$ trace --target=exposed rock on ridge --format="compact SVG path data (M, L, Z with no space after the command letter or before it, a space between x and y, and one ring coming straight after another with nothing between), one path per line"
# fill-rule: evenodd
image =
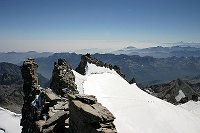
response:
M104 67L108 68L112 70L113 68L121 77L125 78L125 75L121 72L119 67L115 65L113 67L111 64L107 64L101 61L100 61L93 57L88 53L89 54L83 55L82 54L81 59L80 63L76 69L77 72L83 75L87 74L86 73L86 70L85 69L87 65L87 63L95 64L97 66Z
M197 101L200 96L200 95L191 88L185 81L178 79L176 80L174 80L168 83L156 85L150 86L150 90L151 94L159 98L167 101L171 103L176 105L176 104L188 102L186 101L191 100Z
M24 62L21 68L22 76L24 80L23 88L24 96L24 102L22 110L22 117L20 125L23 126L22 131L22 133L35 133L36 131L35 127L36 127L35 121L39 118L42 110L42 108L41 108L43 103L42 102L44 101L36 99L36 97L40 95L42 97L43 97L42 93L40 91L38 84L38 79L36 71L38 67L34 60L29 58L28 60L24 61ZM38 104L36 105L34 107L34 104Z
M54 78L53 83L54 90L41 88L38 84L38 79L36 71L38 66L33 59L29 59L23 62L21 71L24 79L24 83L23 90L25 95L24 99L24 103L23 107L22 112L21 126L23 126L22 133L116 133L115 124L114 126L113 122L115 118L110 111L97 102L96 96L84 95L85 94L80 95L76 89L76 87L70 88L66 92L67 85L74 85L75 78L72 71L70 66L65 60L59 59L55 66L53 74ZM62 92L64 88L65 93ZM56 94L61 94L61 96Z
M50 89L44 89L38 86L38 79L36 71L38 66L37 65L34 60L35 59L29 59L25 61L24 62L21 69L21 70L24 81L23 90L25 95L24 98L24 104L22 109L22 113L21 126L23 126L22 131L22 133L48 133L52 132L57 133L61 131L64 131L65 127L65 121L69 116L69 111L67 111L68 105L67 100L66 98L62 98L53 93ZM58 109L54 106L59 106L60 108ZM64 105L67 108L63 108ZM59 104L62 103L61 105Z
M65 90L66 93L67 92L71 92L78 93L76 84L75 83L75 77L72 71L71 67L67 62L65 59L59 59L57 60L59 61L54 63L54 67L52 75L52 81L50 85L50 87L55 93L59 95L63 95Z
M77 94L75 95L69 95L70 102L69 103L70 118L69 121L69 131L72 133L116 133L115 124L114 126L113 122L115 118L111 112L106 108L99 103L98 103L96 98L94 96L88 95L81 95Z

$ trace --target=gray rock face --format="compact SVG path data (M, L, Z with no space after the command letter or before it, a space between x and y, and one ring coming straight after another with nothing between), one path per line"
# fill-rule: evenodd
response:
M24 62L22 69L22 75L24 79L24 86L23 90L25 95L24 100L24 104L22 109L22 113L21 126L23 126L22 133L116 133L115 124L114 126L113 122L115 118L109 110L108 110L99 103L97 101L96 97L91 95L83 95L77 94L76 86L74 82L75 78L71 70L71 67L67 64L65 60L58 60L58 63L55 63L55 66L53 74L52 83L53 90L41 88L38 84L38 78L36 72L38 66L33 59L29 59ZM65 94L61 92L64 87L68 87L70 90Z
M74 93L78 93L76 84L74 83L75 81L75 77L72 71L71 66L67 63L65 59L58 59L58 62L55 62L54 65L54 69L52 75L52 81L50 85L50 87L56 94L63 95L65 93L70 92Z
M113 123L113 122L115 118L111 112L106 108L101 105L101 104L97 102L96 98L94 96L90 96L84 95L85 96L80 95L76 95L72 96L69 95L70 98L69 105L70 116L69 121L69 131L72 133L115 133L117 132ZM91 103L90 99L94 99L92 101Z
M24 80L23 88L24 96L24 102L22 110L22 117L20 125L23 126L22 131L22 133L35 133L36 131L35 126L36 128L35 120L36 122L39 116L40 116L42 103L44 101L37 99L37 101L36 102L36 97L40 95L42 98L42 94L39 89L38 84L38 79L36 71L38 66L37 65L34 60L35 59L29 59L25 61L24 62L21 68L22 76ZM35 105L33 104L34 102L35 104Z
M137 82L136 81L134 77L129 81L129 84L133 84Z
M59 96L54 93L53 93L51 89L45 89L46 99L47 102L57 101L61 99Z
M70 112L61 110L57 112L44 123L43 128L44 129L56 124L62 123L66 122L64 121L69 117L69 113Z
M51 89L44 89L38 86L38 79L36 71L38 66L37 65L33 59L29 59L25 61L24 62L21 68L22 75L24 79L24 81L23 90L25 95L24 98L24 104L22 109L22 113L21 126L23 126L22 131L22 133L52 133L59 133L62 129L62 132L65 128L64 129L65 124L65 120L68 119L69 115L68 106L68 100L65 98L60 97L54 93L53 93ZM60 127L62 127L61 129L60 131Z
M91 54L85 54L87 55L83 55L82 54L80 63L76 69L77 72L83 75L85 75L85 70L87 63L95 64L97 66L104 67L108 68L112 70L113 68L121 77L125 78L125 76L121 71L119 67L115 65L115 66L110 65L112 64L107 64L103 62L98 60L90 55Z
M171 103L176 105L176 104L188 102L188 100L192 100L197 101L200 96L199 94L192 89L187 82L183 81L184 80L176 79L178 80L174 80L168 83L156 85L150 86L150 92L152 92L151 94L159 98L167 101Z
M75 98L80 101L87 104L93 104L97 103L97 100L95 96L91 95L83 95L85 94L78 95L80 94L75 94Z

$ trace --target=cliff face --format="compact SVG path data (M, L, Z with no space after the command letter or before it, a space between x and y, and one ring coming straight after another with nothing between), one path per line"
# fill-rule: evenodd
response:
M77 72L83 75L87 74L85 73L86 71L85 69L87 65L87 63L94 64L97 66L104 67L108 68L112 70L113 68L121 77L125 78L125 76L121 71L119 67L115 65L113 66L110 64L105 63L99 60L98 60L90 55L91 54L85 54L87 55L83 55L82 54L80 63L76 69Z
M94 96L80 95L76 89L75 78L70 66L65 60L59 59L57 63L54 64L54 68L53 72L51 85L52 89L46 89L39 87L38 83L38 79L36 71L38 66L33 59L27 59L23 64L21 69L22 75L24 79L24 83L23 90L25 95L24 98L24 104L22 109L22 113L21 126L23 126L22 133L115 133L117 132L113 123L115 118L110 111L100 104Z
M155 85L149 87L150 89L151 94L154 96L176 105L181 103L185 103L189 101L189 100L198 101L199 94L193 90L193 88L186 82L182 80L178 79L176 80L174 80L168 83Z
M40 93L39 87L38 84L38 79L36 71L38 67L34 60L35 59L29 59L25 61L24 62L21 68L22 76L24 80L23 88L24 96L24 102L22 110L22 113L21 126L23 126L22 131L22 133L34 133L35 131L35 122L38 118L40 116L41 106L42 103L37 103L37 109L33 104L35 101L36 103L36 98Z
M13 85L11 84L21 85L23 83L22 76L20 73L20 67L14 64L3 62L1 63L0 64L0 85Z
M70 114L69 123L69 132L72 133L117 133L115 126L113 123L113 122L115 118L111 112L105 107L98 103L96 98L94 97L96 96L88 95L81 95L77 94L75 95L70 95L68 96L70 100L69 103L69 110Z
M76 84L74 83L75 81L75 77L72 71L71 67L67 62L65 59L59 59L57 60L59 61L54 63L54 67L52 75L52 82L50 83L50 87L55 93L59 95L63 95L64 93L65 92L78 93Z

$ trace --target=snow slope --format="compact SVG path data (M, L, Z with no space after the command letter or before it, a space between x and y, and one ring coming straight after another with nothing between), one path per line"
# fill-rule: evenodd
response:
M21 133L21 129L20 124L21 115L17 114L14 113L9 111L9 110L4 109L0 107L0 133L4 133L3 129L4 131L5 129L5 133Z
M75 75L76 79L76 83L80 92L84 92L86 94L90 94L95 95L100 103L105 106L113 113L116 118L114 122L119 133L134 133L132 132L139 133L200 133L200 127L199 125L200 119L190 112L180 107L171 104L154 97L144 92L138 88L136 84L131 85L117 74L113 69L112 71L107 68L98 67L92 64L87 64L87 71L85 76L79 74L73 71Z
M192 113L193 113L200 118L200 101L197 102L193 101L187 101L189 102L179 105L177 105L191 112Z

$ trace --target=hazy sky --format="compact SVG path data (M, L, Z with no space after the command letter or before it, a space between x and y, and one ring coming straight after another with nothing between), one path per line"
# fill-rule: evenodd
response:
M131 45L138 47L145 47L166 42L176 42L180 41L191 42L200 42L200 0L0 0L0 51L25 51L29 50L46 51L65 51L88 48L119 48Z

